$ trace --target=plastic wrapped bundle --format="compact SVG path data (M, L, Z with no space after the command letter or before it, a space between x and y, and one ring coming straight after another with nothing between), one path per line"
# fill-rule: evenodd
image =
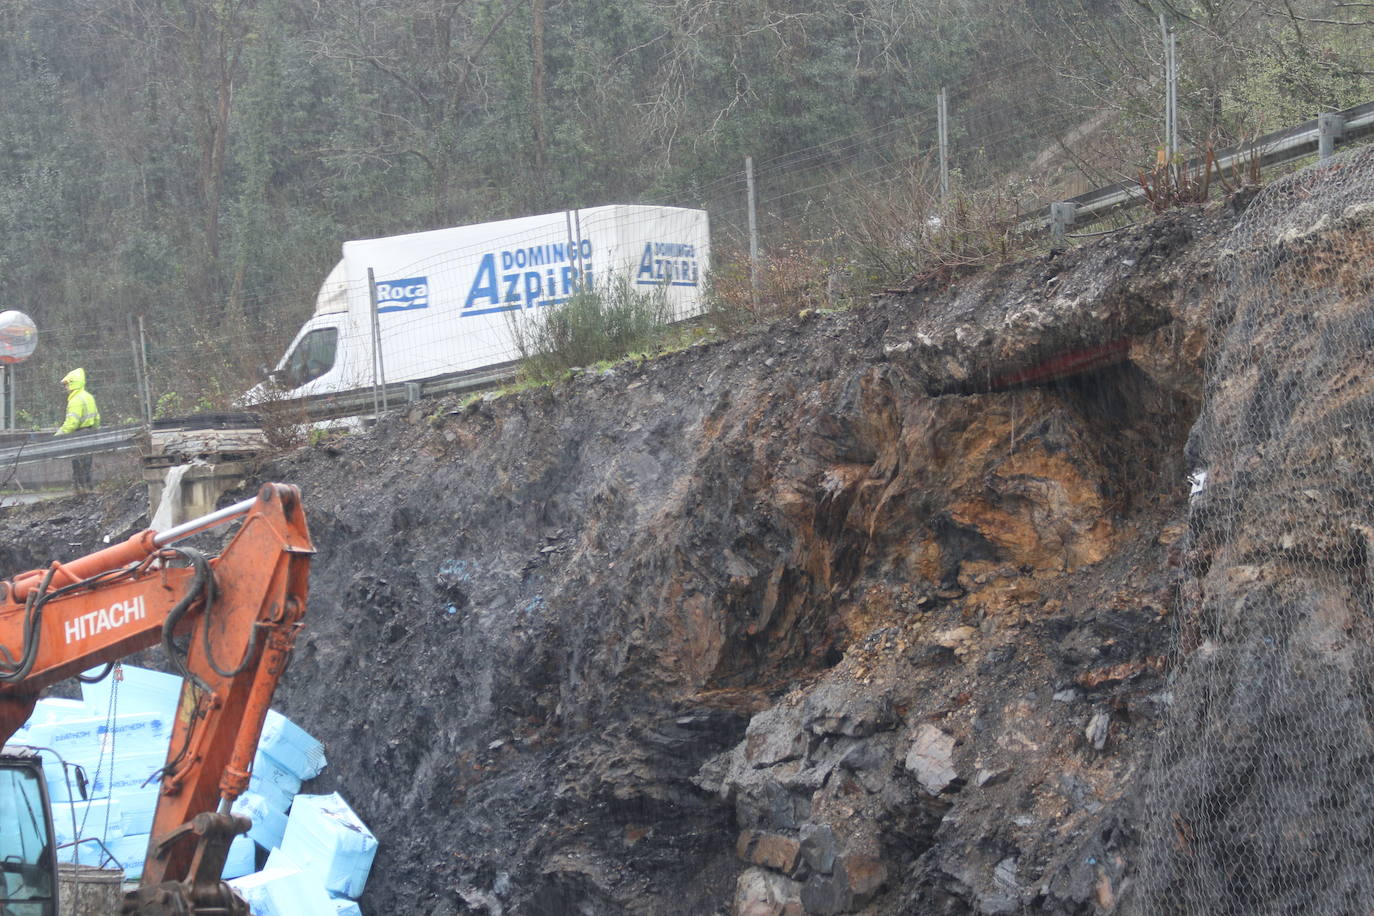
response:
M274 710L268 710L259 744L259 753L268 755L282 768L291 773L300 780L307 780L315 777L322 771L326 763L323 745L294 722Z
M281 854L309 873L320 877L331 894L355 899L362 894L377 848L376 838L338 794L326 795L300 795L294 800L281 846Z
M150 839L148 832L134 835L127 835L106 843L107 848L119 864L123 866L126 880L135 880L141 877ZM87 862L87 855L83 850L82 861Z
M301 779L269 755L259 751L255 757L250 778L250 789L275 802L284 797L286 801L284 805L278 805L279 810L284 811L290 806L292 798L301 790Z
M331 899L321 886L304 873L295 869L269 867L260 872L233 879L228 882L249 904L254 916L337 916L337 911Z
M86 767L91 793L100 797L136 792L157 784L157 780L166 761L166 746L142 744L137 751L120 752L102 761L97 758L89 762L83 762Z
M120 713L151 713L170 723L176 711L183 682L179 676L121 664L107 677L95 683L82 683L82 698L92 715L105 716L109 709L111 692L117 690L117 708ZM97 676L104 670L103 666L83 673L87 676Z
M113 799L91 799L86 801L58 802L51 804L54 832L59 846L71 843L76 839L78 834L82 837L98 837L107 841L122 836L120 803ZM83 862L86 857L83 850Z
M105 716L55 720L36 724L31 721L16 732L9 743L52 749L68 760L78 762L89 767L100 757L101 753L145 750L153 745L165 749L170 739L171 720L152 713L121 713L112 720Z
M233 805L233 812L251 818L253 825L246 835L263 848L269 850L280 846L287 824L287 816L275 807L272 802L260 795L251 791L242 795Z
M29 727L76 719L89 718L91 714L83 701L59 698L46 698L38 700L33 711L24 727Z
M227 854L222 876L226 880L238 878L251 874L256 870L256 847L253 841L247 836L242 835L235 838L231 844Z
M361 909L356 901L343 898L331 898L336 910L336 916L362 916Z
M121 804L123 832L127 834L148 833L151 829L159 795L159 785L155 783L148 786L122 790L115 788L112 797L118 798Z
M92 768L87 766L86 761L69 760L64 754L60 759L51 752L42 752L40 755L50 800L55 801L68 801L81 800L80 778L75 767L80 766L86 773L86 793L88 798L92 796L92 788L90 783L92 775ZM65 760L67 767L62 766Z

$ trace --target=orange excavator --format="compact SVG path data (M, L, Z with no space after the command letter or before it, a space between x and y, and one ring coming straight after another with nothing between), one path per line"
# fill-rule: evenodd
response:
M8 741L33 712L40 690L99 665L111 665L133 652L161 644L184 680L172 732L140 888L125 895L122 913L246 916L249 908L220 878L230 842L252 825L248 819L231 813L232 804L247 788L252 763L274 691L285 670L304 615L312 547L297 487L266 483L254 498L159 533L149 530L80 559L27 572L0 583L0 744ZM59 912L56 843L41 765L34 753L7 748L0 758L0 915L55 916ZM238 519L241 525L219 556L209 557L181 542L194 535Z

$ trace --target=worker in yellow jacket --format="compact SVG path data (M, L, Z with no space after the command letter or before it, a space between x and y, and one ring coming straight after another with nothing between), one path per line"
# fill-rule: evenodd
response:
M64 376L61 381L68 393L66 419L55 435L66 435L82 430L99 428L100 416L95 400L86 387L86 377L84 369L76 368ZM90 490L93 485L92 468L94 455L81 455L72 460L74 488L79 492Z

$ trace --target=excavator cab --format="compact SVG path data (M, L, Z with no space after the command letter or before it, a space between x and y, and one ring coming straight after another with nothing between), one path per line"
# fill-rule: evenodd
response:
M0 755L0 916L57 916L57 873L50 806L40 758L36 753L6 747Z

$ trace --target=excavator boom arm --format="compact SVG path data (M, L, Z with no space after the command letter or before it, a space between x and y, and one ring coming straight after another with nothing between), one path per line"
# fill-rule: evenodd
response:
M58 681L160 643L168 645L185 678L173 728L142 884L189 880L202 869L195 855L196 834L184 828L202 813L227 810L245 788L266 714L304 616L312 546L296 487L267 483L255 498L162 534L146 531L124 542L75 561L25 573L0 585L0 739L8 740L31 714L40 690ZM242 516L238 532L218 557L209 558L176 545L182 538Z

